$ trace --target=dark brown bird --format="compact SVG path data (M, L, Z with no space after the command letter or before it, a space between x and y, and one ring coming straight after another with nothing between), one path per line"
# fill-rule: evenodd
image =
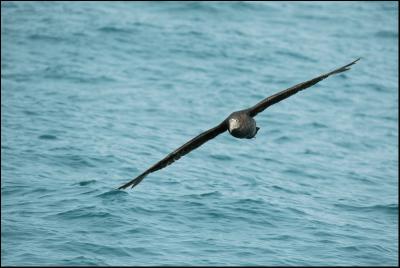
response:
M227 130L228 130L230 134L236 138L245 138L250 139L254 137L259 129L256 125L254 118L257 114L263 111L270 106L279 102L295 94L300 91L312 86L331 75L340 73L349 70L351 65L355 64L360 58L344 66L325 74L319 76L310 80L298 84L264 99L252 107L232 113L218 125L200 134L183 145L152 166L137 177L118 188L119 189L124 189L131 186L132 188L141 182L144 178L148 174L164 168L188 153Z

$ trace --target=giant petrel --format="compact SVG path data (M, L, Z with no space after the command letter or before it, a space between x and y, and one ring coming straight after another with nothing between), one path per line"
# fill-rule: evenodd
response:
M227 130L233 137L250 139L254 137L259 129L256 125L254 118L257 114L263 111L270 106L279 102L295 94L300 91L312 86L331 75L340 73L349 70L351 65L355 64L360 58L342 67L307 81L298 84L264 99L250 108L238 111L232 113L218 125L200 134L183 145L152 166L134 179L119 187L119 189L124 189L131 186L132 188L141 182L148 174L164 168L188 153Z

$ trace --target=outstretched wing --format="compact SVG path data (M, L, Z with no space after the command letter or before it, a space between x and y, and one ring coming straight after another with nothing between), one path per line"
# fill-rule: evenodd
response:
M151 167L136 178L121 186L117 189L124 189L132 185L132 188L141 182L148 174L163 168L171 164L175 161L197 148L206 142L227 130L227 123L225 119L224 121L217 126L202 133L197 136L166 156L166 157Z
M295 94L300 91L312 86L331 75L343 72L349 70L351 65L355 64L360 58L346 65L328 73L319 76L306 82L300 83L292 87L275 94L261 101L252 107L248 109L249 115L253 117L259 113L263 111L270 106L283 100Z

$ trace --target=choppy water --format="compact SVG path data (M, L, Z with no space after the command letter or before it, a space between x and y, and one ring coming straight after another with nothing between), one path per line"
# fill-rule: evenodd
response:
M157 2L125 3L1 2L1 265L329 265L396 265L398 256L398 5L394 2L312 3L163 3ZM261 129L254 140L238 140L225 133L166 168L150 175L133 190L121 191L114 190L199 133L217 124L231 112L247 107L276 92L352 61L358 57L363 57L349 72L327 79L314 87L268 109L256 118Z

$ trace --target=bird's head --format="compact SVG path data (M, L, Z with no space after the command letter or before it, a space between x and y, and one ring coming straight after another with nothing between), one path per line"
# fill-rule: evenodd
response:
M238 119L234 118L230 118L228 122L228 129L231 134L233 130L240 128L240 124Z

